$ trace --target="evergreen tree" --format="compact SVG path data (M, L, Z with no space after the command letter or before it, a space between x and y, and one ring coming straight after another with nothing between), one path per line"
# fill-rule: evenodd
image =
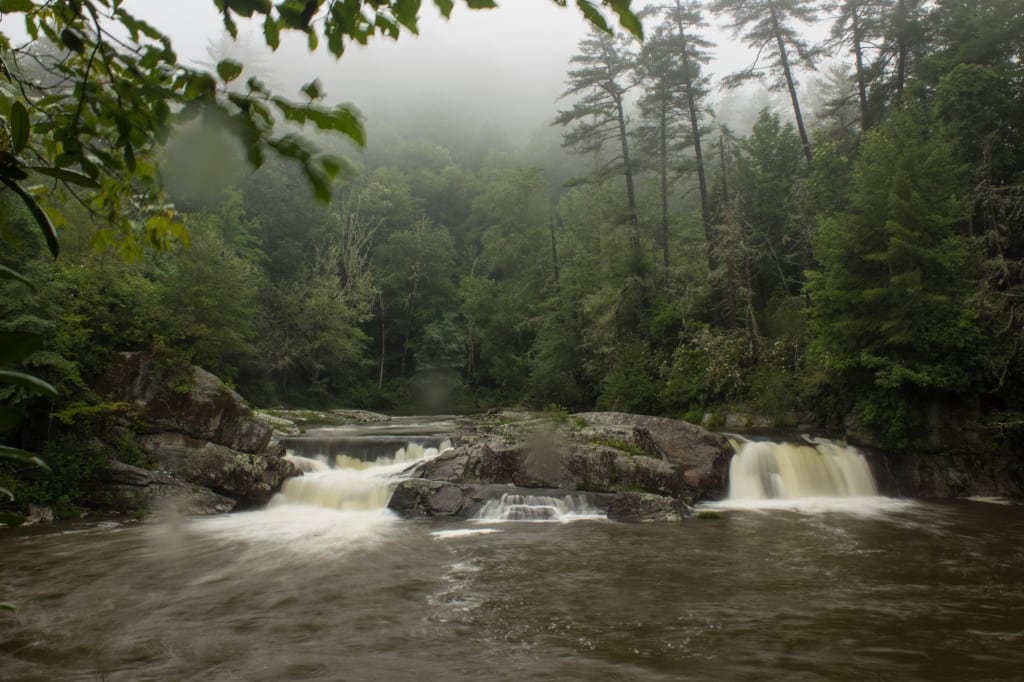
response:
M978 261L973 242L955 231L967 214L961 166L954 161L949 145L931 135L933 122L920 105L909 105L897 111L868 135L855 170L851 211L822 219L815 246L820 271L810 273L807 287L812 303L812 330L828 373L855 392L859 416L893 445L905 445L914 412L925 400L953 394L968 395L977 388L979 328L968 298Z
M716 13L730 15L732 20L728 26L736 37L740 37L760 55L766 51L772 56L765 67L756 62L746 69L730 76L728 83L735 84L754 78L766 80L773 90L787 90L792 105L794 116L808 166L813 165L812 149L797 94L794 67L800 64L813 69L817 54L800 35L794 22L808 23L816 19L816 8L810 0L717 0L712 7Z
M569 72L568 88L562 96L579 96L571 109L560 111L554 123L567 128L564 134L564 146L578 153L600 155L612 147L611 154L603 163L596 174L598 181L619 174L625 179L627 205L626 220L629 226L630 244L635 268L639 269L642 259L640 232L633 164L630 157L626 95L632 86L631 75L634 65L634 57L626 40L594 32L579 43L579 54L572 57L571 62L580 66Z

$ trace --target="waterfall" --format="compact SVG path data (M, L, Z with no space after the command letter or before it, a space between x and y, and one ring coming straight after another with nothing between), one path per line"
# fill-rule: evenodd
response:
M815 441L813 445L763 442L745 442L732 458L729 470L729 500L758 500L827 497L871 497L879 495L876 484L864 455L852 447L843 446L826 441Z
M564 521L585 518L605 518L605 514L589 505L585 495L578 494L561 496L531 495L504 493L501 498L488 501L477 514L476 519L484 521Z
M398 475L413 463L433 458L451 447L449 442L445 441L438 448L426 447L417 443L410 443L388 456L380 456L370 461L343 454L335 454L331 464L320 458L311 458L290 453L285 456L303 470L305 475L288 479L270 504L275 507L286 505L308 505L346 511L385 509L395 486L398 482Z

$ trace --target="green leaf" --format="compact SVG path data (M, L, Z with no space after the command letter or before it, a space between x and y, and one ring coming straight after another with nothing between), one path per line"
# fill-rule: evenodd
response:
M454 2L451 0L435 0L434 3L441 13L445 19L449 19L454 6Z
M0 459L7 459L36 466L44 469L47 471L52 471L46 463L36 455L30 452L4 445L0 445Z
M8 500L12 501L16 498L10 491L5 488L0 487L0 495L7 496Z
M11 106L10 121L13 152L16 154L22 151L28 143L31 127L27 110L20 101L15 100Z
M85 51L85 44L81 36L75 31L69 28L65 28L61 33L60 38L65 47L74 52L81 53Z
M421 5L421 0L397 0L392 4L392 9L395 19L401 24L410 30L414 34L418 33L418 15Z
M492 0L466 0L467 6L471 9L488 9L497 7L497 3Z
M32 0L0 0L0 12L6 13L19 12L29 12L36 8Z
M55 259L59 253L59 244L54 226L46 214L33 197L14 181L0 175L0 181L7 186L19 196L28 208L43 234L49 249Z
M57 179L72 184L92 189L100 189L100 184L95 180L87 175L63 168L57 168L41 166L31 166L26 169L39 174Z
M226 6L239 15L246 17L250 17L255 13L263 14L265 15L270 13L272 9L272 5L270 0L226 0Z
M597 9L590 0L576 0L577 5L587 20L597 28L609 34L613 32L611 28L601 13Z
M264 23L264 34L266 43L272 50L276 51L280 45L280 28L277 22L272 17L268 16Z
M321 99L324 95L322 90L322 86L318 78L307 84L302 87L302 92L308 96L312 100Z
M243 65L235 60L228 59L224 59L217 64L216 69L219 76L226 82L232 82L240 76L243 70Z
M51 398L58 398L58 391L51 385L43 380L31 375L11 370L0 370L0 384L4 383L19 386L27 389L35 393L41 394Z
M639 40L643 40L643 27L641 22L634 12L630 8L630 0L604 0L604 4L609 5L619 17L620 25L623 27Z
M44 339L42 335L22 332L0 332L0 364L9 365L19 362L38 350L42 345Z
M33 283L16 271L6 266L0 265L0 279L8 279L16 281L24 285L33 291L35 291L35 287Z

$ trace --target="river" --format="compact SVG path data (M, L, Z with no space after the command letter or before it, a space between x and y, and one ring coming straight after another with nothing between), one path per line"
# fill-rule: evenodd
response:
M882 498L724 505L716 518L692 518L679 525L624 525L573 512L548 522L508 522L494 518L454 523L400 520L382 508L328 509L283 499L266 509L211 518L167 518L139 523L95 522L62 523L0 532L0 598L17 603L18 612L0 612L0 680L553 680L1020 680L1024 664L1024 507L979 501L919 502ZM421 438L416 444L429 450L441 443ZM405 463L388 459L379 466L400 469ZM315 475L339 478L338 467Z

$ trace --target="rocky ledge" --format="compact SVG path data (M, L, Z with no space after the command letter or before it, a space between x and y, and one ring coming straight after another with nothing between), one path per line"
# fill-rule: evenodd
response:
M388 507L406 517L473 517L487 501L510 492L526 495L586 493L589 505L606 512L614 520L641 522L668 522L682 520L695 502L723 497L726 492L725 474L734 450L726 437L679 420L610 412L579 413L560 420L520 412L497 411L463 421L456 447L405 472L411 477L398 486Z
M171 508L190 513L216 513L266 504L287 478L302 473L284 457L284 447L272 441L273 428L253 415L244 400L214 375L198 367L184 365L169 372L166 365L149 353L120 353L113 360L95 386L98 393L109 400L127 405L120 428L132 436L148 465L144 468L114 460L93 493L97 506L120 511Z

